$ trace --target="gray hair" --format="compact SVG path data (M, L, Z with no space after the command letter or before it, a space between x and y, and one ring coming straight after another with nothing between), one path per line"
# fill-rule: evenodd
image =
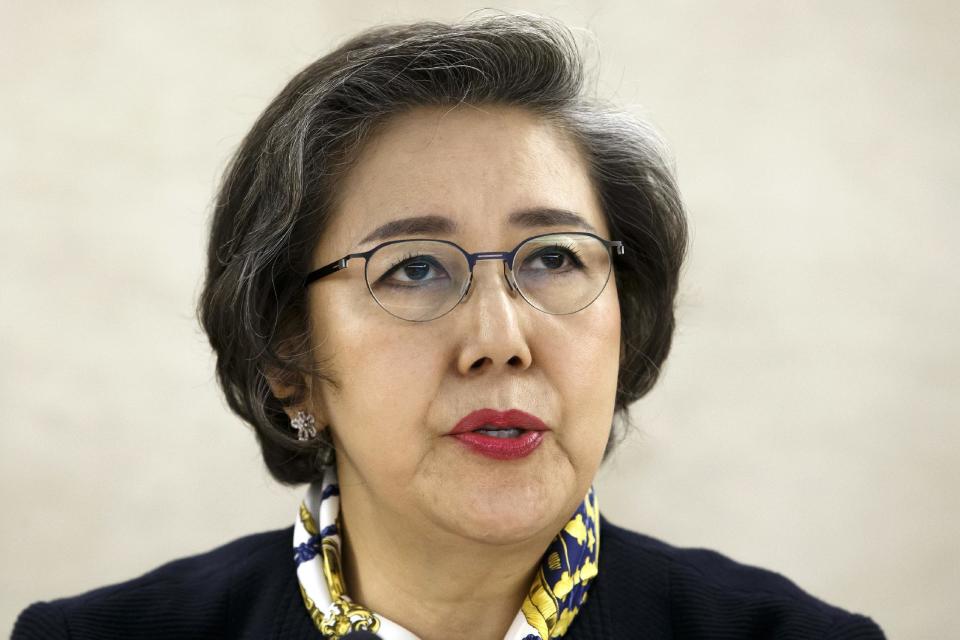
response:
M312 441L299 442L283 408L301 405L305 396L304 377L338 386L326 362L313 362L304 282L313 250L336 209L339 184L364 145L390 117L413 107L493 104L522 107L568 132L586 158L611 234L629 249L613 263L621 311L621 355L615 403L615 419L604 460L630 424L629 406L652 388L671 346L674 323L674 301L687 240L686 221L680 197L660 141L649 125L585 95L583 61L570 29L550 19L525 15L496 15L453 24L430 22L383 26L364 31L298 73L263 112L245 138L225 171L215 202L209 238L206 279L198 304L198 316L216 355L216 374L231 409L255 429L268 470L280 483L295 484L317 480L333 460L328 428ZM282 400L274 396L266 380L269 373L297 391Z

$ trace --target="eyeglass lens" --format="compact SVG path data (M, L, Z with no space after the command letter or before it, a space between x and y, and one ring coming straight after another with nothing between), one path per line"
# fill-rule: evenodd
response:
M411 240L386 245L375 252L367 261L366 276L369 289L378 304L394 316L411 321L426 321L444 315L460 302L469 283L470 270L466 256L453 245L431 240ZM611 268L609 249L601 242L590 235L560 233L532 238L521 246L513 260L513 272L516 285L521 294L531 305L544 312L559 315L573 313L586 307L599 296L606 284Z

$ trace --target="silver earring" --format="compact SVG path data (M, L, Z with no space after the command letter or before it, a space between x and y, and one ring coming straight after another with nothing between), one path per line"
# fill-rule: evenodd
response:
M306 441L317 437L317 432L313 415L299 410L296 415L291 421L291 426L298 431L298 441Z

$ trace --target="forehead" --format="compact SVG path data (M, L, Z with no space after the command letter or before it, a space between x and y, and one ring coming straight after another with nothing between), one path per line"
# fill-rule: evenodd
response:
M583 156L567 134L549 122L525 110L509 107L460 105L454 108L420 107L390 119L370 138L342 183L331 222L318 250L353 251L372 246L371 232L396 221L425 216L448 219L449 224L434 225L432 233L420 234L462 241L468 250L471 244L508 243L529 234L537 226L593 229L606 238L607 227ZM570 213L582 219L587 225L575 225L571 216L524 216L524 212L551 210ZM479 250L494 250L497 246L482 246Z

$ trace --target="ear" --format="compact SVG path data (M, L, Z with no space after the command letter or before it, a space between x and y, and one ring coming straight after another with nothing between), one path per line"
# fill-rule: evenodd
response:
M313 415L319 425L324 424L323 416L315 402L311 401L311 380L293 371L271 367L266 370L264 375L274 397L282 401L288 401L292 403L284 406L284 410L291 419L300 411L304 411Z

